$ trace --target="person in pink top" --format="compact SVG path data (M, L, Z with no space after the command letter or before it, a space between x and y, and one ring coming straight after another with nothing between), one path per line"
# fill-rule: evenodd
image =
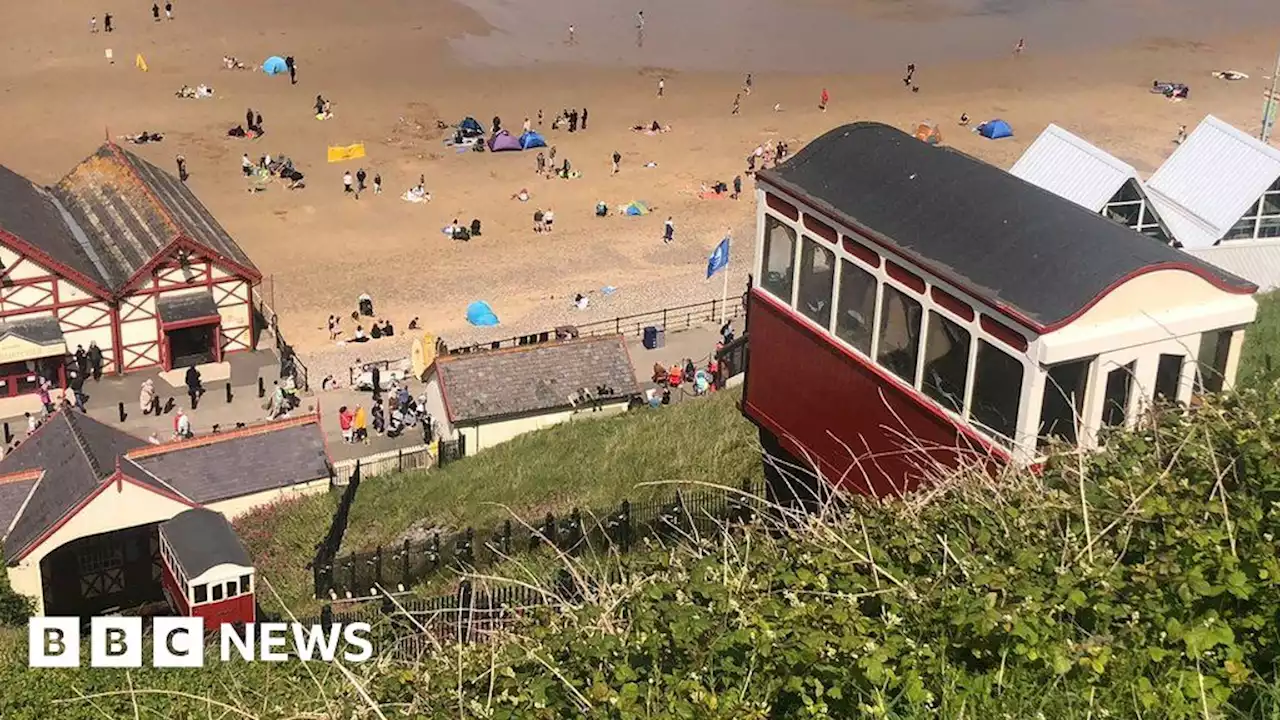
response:
M353 425L354 415L346 405L339 408L339 422L344 442L350 443L353 439Z

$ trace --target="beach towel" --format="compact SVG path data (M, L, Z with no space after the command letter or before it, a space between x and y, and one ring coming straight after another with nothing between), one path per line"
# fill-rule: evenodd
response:
M346 146L329 146L327 152L327 159L329 163L336 163L366 157L365 148L363 143L357 143Z
M135 67L143 72L147 72L149 68L142 54L138 53L135 58Z

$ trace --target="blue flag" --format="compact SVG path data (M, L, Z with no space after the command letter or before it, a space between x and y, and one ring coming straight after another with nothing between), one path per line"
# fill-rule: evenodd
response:
M708 261L706 277L709 279L717 272L728 266L729 262L729 258L730 238L726 235L716 247L710 256Z

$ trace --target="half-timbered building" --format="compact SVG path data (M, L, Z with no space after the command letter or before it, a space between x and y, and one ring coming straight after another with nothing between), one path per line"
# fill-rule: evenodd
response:
M103 372L116 373L145 369L166 369L222 361L225 354L255 348L251 289L262 277L245 253L181 181L123 148L107 142L51 188L41 188L0 165L0 401L35 392L40 375L60 385L65 381L64 358L95 343L103 353Z

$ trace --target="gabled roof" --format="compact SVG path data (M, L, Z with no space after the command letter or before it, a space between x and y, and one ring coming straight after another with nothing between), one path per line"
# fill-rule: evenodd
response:
M189 244L226 265L241 271L256 280L260 275L248 257L187 187L176 178L119 146L108 142L78 165L59 182L52 191L87 237L106 287L117 293L126 289L137 275L173 248Z
M570 395L583 388L595 392L600 385L613 389L612 399L628 398L641 392L622 336L601 336L561 342L544 343L507 349L438 357L433 365L441 386L450 422L472 422L571 407Z
M23 471L43 471L24 507L13 509L0 497L0 516L12 513L17 516L12 528L4 538L4 556L11 560L21 555L47 531L99 487L116 469L116 458L146 442L74 411L60 410L48 418L40 428L0 461L0 474L6 475Z
M1260 293L1280 289L1280 238L1247 242L1225 242L1213 247L1188 250L1187 252L1203 260L1249 280L1258 286Z
M1175 239L1188 249L1208 247L1217 242L1280 176L1280 151L1209 114L1182 143L1146 183L1149 199Z
M1028 148L1010 170L1011 174L1094 212L1101 212L1104 206L1128 180L1141 180L1133 167L1057 125L1051 123Z
M330 477L330 467L317 415L309 415L226 432L203 436L190 440L156 446L150 445L128 453L121 466L132 478L150 477L199 504L207 504Z
M983 300L1034 331L1046 333L1071 321L1114 287L1135 275L1162 269L1181 269L1195 274L1230 293L1252 293L1256 288L1246 281L1141 234L954 149L928 145L895 128L878 123L862 122L839 127L816 139L780 167L760 172L757 178L799 198L835 220Z
M254 567L252 561L228 520L221 513L204 508L193 508L182 512L160 525L160 532L167 541L188 579L193 580L217 565L232 564L248 568Z
M59 205L55 197L4 166L0 166L0 235L7 234L26 246L22 250L28 252L35 249L34 259L50 261L50 272L69 272L70 278L86 285L85 290L105 289L105 282L88 249L74 230L70 218Z

